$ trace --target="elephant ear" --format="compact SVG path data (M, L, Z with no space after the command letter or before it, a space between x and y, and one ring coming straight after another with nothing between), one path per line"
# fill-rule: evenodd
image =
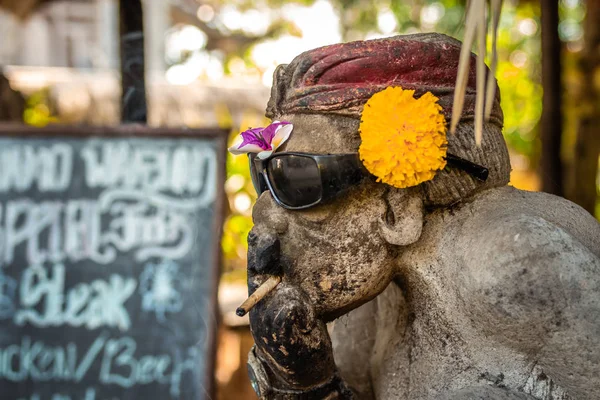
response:
M421 235L423 226L424 216L424 209L422 197L418 188L413 188L409 189L390 189L386 194L387 211L385 217L379 219L379 230L380 234L388 243L399 246L406 246L416 242Z

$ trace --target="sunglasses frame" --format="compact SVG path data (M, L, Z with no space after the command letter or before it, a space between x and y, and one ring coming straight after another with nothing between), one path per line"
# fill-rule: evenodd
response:
M334 197L341 192L357 184L366 177L372 176L361 163L358 153L321 155L299 152L282 152L273 154L265 159L260 159L254 154L249 154L249 160L252 176L252 167L254 166L258 182L258 189L253 178L253 184L259 196L268 189L277 204L286 209L293 210L299 210L309 208L328 200ZM270 179L268 166L270 161L281 156L295 156L312 159L315 163L319 174L319 178L321 186L321 194L318 200L306 205L300 206L292 206L285 203L276 194Z
M375 177L363 166L358 153L330 154L323 155L299 152L282 152L273 154L265 159L259 159L255 153L248 153L250 172L252 177L252 168L255 168L257 183L252 178L252 182L258 196L268 190L277 204L286 209L293 210L300 210L312 207L337 196L340 193L359 183L367 177ZM321 185L321 195L319 199L309 204L301 206L291 206L284 203L276 194L270 179L268 171L268 164L273 158L288 156L297 156L311 159L316 163ZM448 153L446 157L447 165L464 171L480 181L484 182L488 179L489 172L487 168L457 156Z

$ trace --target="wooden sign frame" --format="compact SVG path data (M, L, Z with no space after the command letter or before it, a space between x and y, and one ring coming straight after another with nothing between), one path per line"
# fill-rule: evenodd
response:
M215 149L217 162L216 191L214 203L214 214L212 228L215 238L211 246L213 263L210 275L212 291L208 305L216 317L212 319L213 325L208 330L206 369L204 387L208 395L212 399L215 393L214 380L218 326L219 322L218 289L222 259L221 244L222 231L225 214L225 195L224 190L227 141L229 130L218 128L192 129L184 128L156 128L138 124L130 124L111 127L71 126L55 125L39 128L16 124L0 124L0 138L7 138L24 139L28 138L45 139L79 139L105 138L110 139L125 139L129 138L140 139L167 139L171 138L180 139L212 139L216 145Z

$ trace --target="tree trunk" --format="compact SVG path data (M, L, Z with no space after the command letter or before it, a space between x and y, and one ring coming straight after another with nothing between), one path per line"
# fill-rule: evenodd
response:
M8 80L0 70L0 122L6 122L23 123L23 115L25 107L25 99L20 93L12 89Z
M586 19L584 23L584 47L581 60L582 82L582 90L581 109L574 161L574 184L571 199L594 215L597 199L597 188L598 162L600 151L600 22L600 0L588 0Z
M558 33L558 24L559 20L557 0L541 0L541 21L542 27L541 31L542 43L542 73L543 101L541 121L541 142L542 146L540 171L543 191L561 196L563 195L562 164L560 156L561 150L562 126L561 95L562 91L561 80L561 61L560 56L561 44Z

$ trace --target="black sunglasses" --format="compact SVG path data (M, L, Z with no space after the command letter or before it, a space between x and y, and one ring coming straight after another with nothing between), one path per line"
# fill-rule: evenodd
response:
M361 163L358 153L344 154L322 155L294 152L284 152L271 155L265 159L260 159L254 154L249 154L250 171L253 184L258 196L268 189L277 203L284 208L292 210L298 210L311 207L329 200L353 186L357 185L366 177L372 176ZM461 169L483 182L489 177L487 168L455 156L448 154L446 158L448 165Z

